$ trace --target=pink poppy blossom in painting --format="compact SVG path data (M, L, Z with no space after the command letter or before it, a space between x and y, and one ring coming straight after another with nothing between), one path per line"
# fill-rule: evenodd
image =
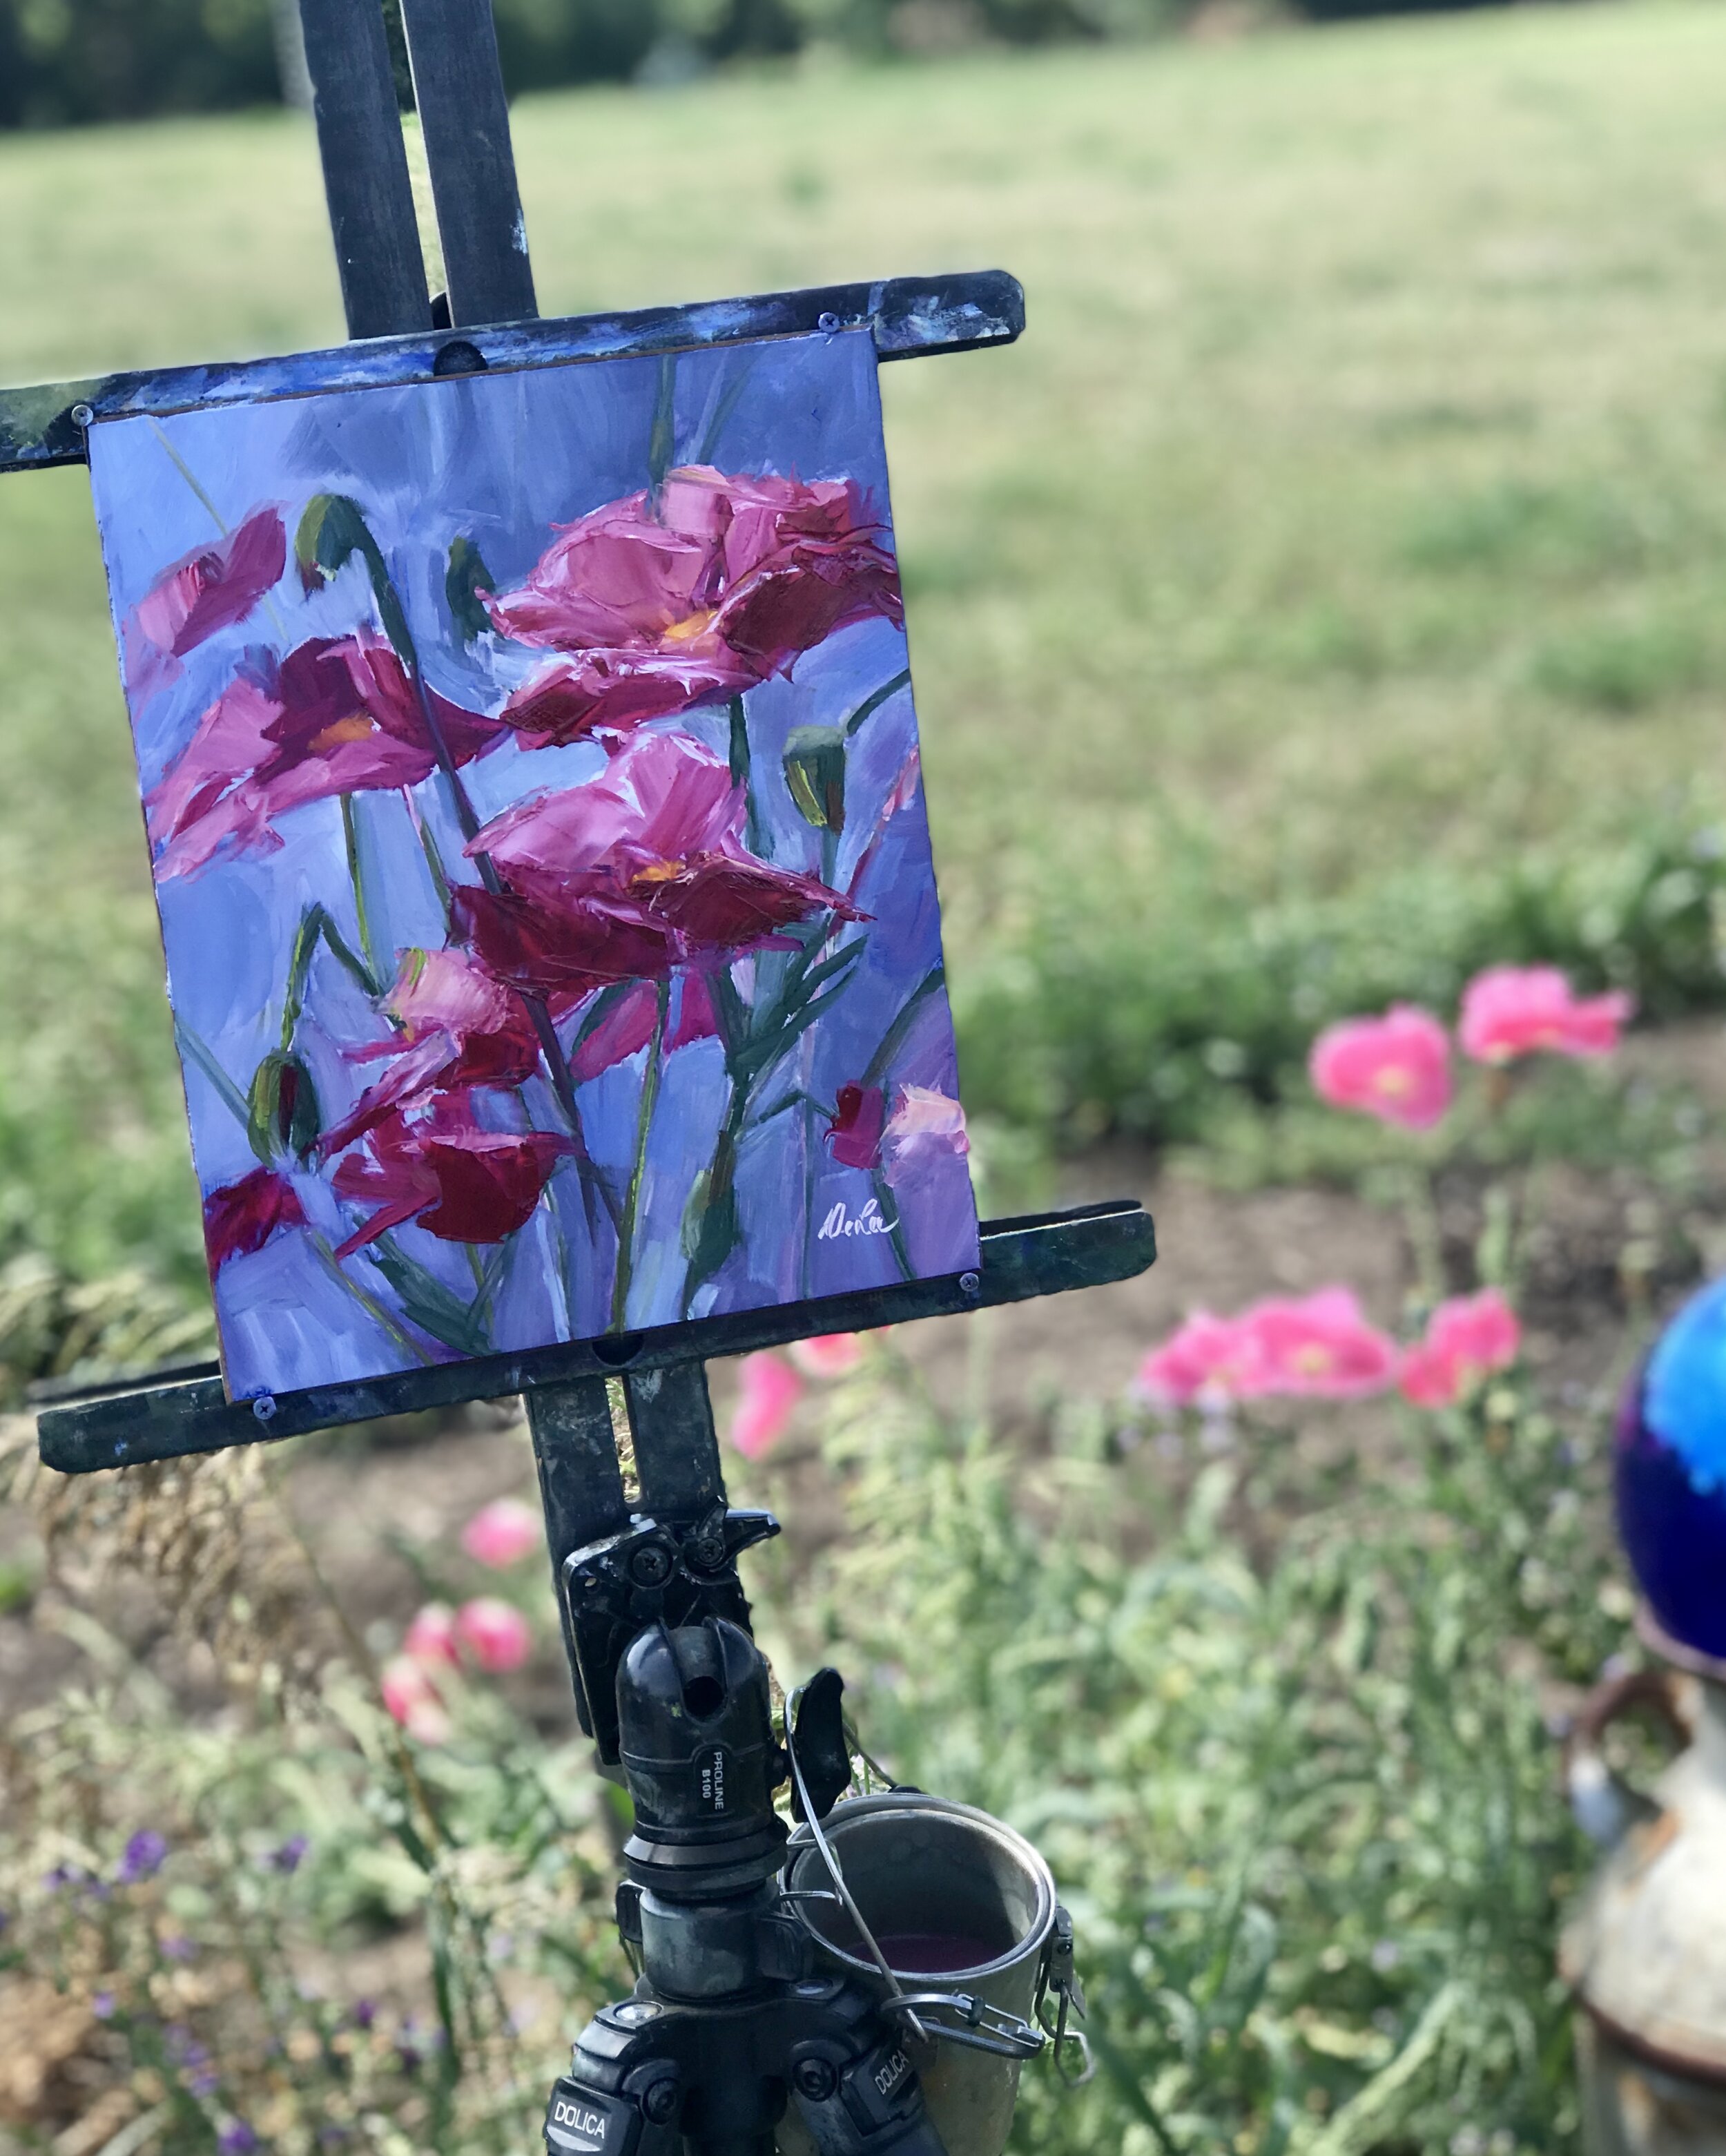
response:
M669 472L656 498L645 490L592 512L564 529L517 588L479 595L495 631L522 644L569 654L529 677L504 707L503 717L538 746L622 732L705 700L735 695L792 667L796 659L849 624L878 616L896 623L902 618L896 565L865 494L850 480L806 483L771 475L748 478L698 465Z
M980 1248L945 987L870 335L863 330L569 367L538 367L108 422L90 430L90 465L130 705L228 1391L252 1398L891 1286L975 1269ZM798 1373L777 1357L747 1381L761 1395L739 1442L770 1444ZM458 1612L449 1633L470 1662L483 1653Z
M1565 974L1555 968L1499 966L1483 970L1469 983L1462 995L1458 1031L1463 1052L1478 1061L1500 1065L1544 1051L1573 1058L1598 1058L1615 1050L1634 1009L1632 999L1621 991L1578 998Z
M182 670L177 663L217 631L243 621L284 573L288 542L280 516L274 507L264 506L212 545L196 548L161 572L125 619L121 632L129 685L135 694L144 697L179 677Z
M1319 1035L1309 1055L1309 1074L1315 1091L1329 1105L1365 1113L1410 1130L1429 1129L1442 1119L1452 1099L1449 1040L1443 1025L1428 1012L1414 1006L1397 1004L1381 1017L1350 1019L1331 1025Z
M1488 1287L1469 1297L1452 1298L1433 1312L1422 1339L1405 1353L1397 1378L1401 1391L1413 1404L1430 1408L1448 1407L1468 1395L1487 1375L1514 1363L1521 1348L1521 1327L1513 1310L1498 1291Z

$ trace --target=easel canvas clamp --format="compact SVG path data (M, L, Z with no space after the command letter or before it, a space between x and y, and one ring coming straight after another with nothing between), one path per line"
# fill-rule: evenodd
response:
M817 1335L896 1324L1130 1278L1155 1260L1153 1224L1137 1204L1124 1202L984 1224L976 1270L385 1375L230 1402L213 1365L62 1393L41 1403L38 1433L44 1461L68 1474L193 1454L398 1413L520 1393L532 1431L561 1618L583 1726L614 1773L619 1756L618 1671L640 1640L718 1620L746 1640L748 1612L735 1563L739 1550L776 1529L767 1517L728 1511L704 1361ZM85 430L99 418L210 409L231 401L549 366L574 358L672 353L867 328L880 362L1010 342L1022 328L1022 295L1003 273L907 279L560 321L538 319L489 0L401 0L448 288L428 292L383 20L376 0L300 0L319 138L350 345L252 364L156 370L0 393L0 472L84 461ZM621 1378L633 1442L640 1496L626 1497L607 1388ZM837 2118L824 2072L810 2067L811 2112ZM759 2148L747 2127L736 2137L691 2136L692 2147ZM671 2128L647 2107L631 2129ZM822 2146L850 2145L831 2121ZM886 2146L853 2124L855 2146Z

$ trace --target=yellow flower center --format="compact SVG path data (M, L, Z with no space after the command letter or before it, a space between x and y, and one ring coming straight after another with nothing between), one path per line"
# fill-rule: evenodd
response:
M1297 1350L1290 1358L1293 1368L1302 1374L1317 1375L1322 1373L1333 1368L1334 1358L1329 1348L1316 1343L1311 1343Z
M632 880L637 885L663 883L673 880L682 874L685 865L682 860L662 860L640 867L635 872Z
M346 743L367 739L374 731L374 723L369 713L362 708L324 728L309 744L311 753L324 754Z
M1411 1074L1403 1066L1389 1065L1382 1068L1375 1074L1373 1083L1375 1090L1383 1095L1396 1098L1411 1091L1413 1081Z
M684 619L669 624L662 633L662 641L679 644L692 641L705 633L714 619L717 609L697 609Z

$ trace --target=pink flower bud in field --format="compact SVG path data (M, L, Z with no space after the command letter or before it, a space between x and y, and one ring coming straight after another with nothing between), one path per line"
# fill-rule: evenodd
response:
M842 1333L814 1337L791 1343L787 1350L793 1363L805 1376L819 1379L835 1379L849 1373L862 1359L866 1346L861 1336L855 1333Z
M433 1686L423 1664L407 1654L392 1659L382 1670L381 1686L383 1703L392 1718L418 1742L434 1745L446 1743L453 1731L450 1718Z
M409 1625L403 1645L405 1655L428 1670L441 1665L457 1666L458 1660L454 1626L454 1612L446 1604L433 1602L423 1606Z
M507 1568L542 1548L544 1537L540 1516L535 1510L518 1499L505 1496L486 1505L471 1518L459 1537L463 1551L479 1563L493 1568Z
M495 1597L479 1597L464 1603L456 1613L454 1626L457 1640L482 1670L496 1674L518 1668L527 1660L531 1646L531 1633L526 1620L514 1606Z
M1476 1060L1498 1065L1542 1050L1576 1058L1601 1057L1616 1049L1624 1024L1633 1014L1633 1000L1621 991L1579 999L1565 975L1555 968L1501 966L1485 970L1468 983L1462 1000L1458 1035L1464 1052Z
M1382 1017L1346 1019L1328 1028L1315 1040L1309 1057L1309 1074L1315 1091L1329 1105L1363 1112L1409 1129L1427 1129L1442 1119L1452 1100L1448 1035L1436 1017L1416 1007L1398 1004Z
M1399 1374L1399 1389L1413 1404L1430 1408L1447 1407L1472 1391L1487 1374L1513 1364L1521 1348L1521 1327L1513 1312L1498 1291L1488 1288L1469 1298L1455 1298L1441 1304L1432 1316L1424 1339L1406 1352Z
M776 1355L763 1350L744 1358L740 1368L740 1391L728 1433L731 1443L746 1458L755 1459L769 1450L782 1439L793 1412L805 1389L803 1381L791 1366Z

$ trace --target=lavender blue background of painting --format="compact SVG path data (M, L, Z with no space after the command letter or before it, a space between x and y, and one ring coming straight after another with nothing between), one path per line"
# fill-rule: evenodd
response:
M642 487L661 372L656 358L489 375L98 426L90 464L117 626L172 561L216 539L216 527L167 444L231 528L262 503L278 503L290 534L306 498L325 490L360 498L402 595L431 685L460 704L489 710L541 657L510 646L484 665L452 636L443 593L446 547L458 531L475 538L501 589L525 576L560 525ZM243 1091L279 1029L289 947L304 906L321 899L351 938L357 932L336 801L287 813L279 853L232 860L158 887L172 1005ZM679 356L674 460L806 480L852 477L889 517L874 356L866 332ZM819 1240L813 1230L837 1202L854 1218L874 1194L868 1174L833 1163L818 1119L786 1112L747 1139L738 1170L745 1244L695 1300L694 1316L886 1284L900 1276L886 1237ZM223 1266L215 1291L229 1387L236 1395L351 1379L405 1364L296 1232ZM921 792L891 820L858 902L874 916L866 958L764 1098L798 1084L824 1101L859 1075L907 995L940 957L938 910ZM781 864L820 874L820 835L796 814L780 770L786 734L796 724L837 722L907 664L904 633L879 619L840 631L747 697L757 795ZM679 1224L690 1184L709 1156L725 1085L719 1044L704 1040L667 1059L643 1190L643 1227L627 1320L634 1327L680 1316ZM341 634L373 618L357 563L305 600L290 565L272 603L190 654L182 678L134 715L141 780L157 783L248 648ZM523 1348L604 1330L607 1282L560 1285L554 1214L579 1214L574 1169L564 1167L522 1235L498 1312L497 1348ZM379 952L443 942L444 923L400 795L355 795ZM896 1198L914 1272L950 1274L977 1262L976 1216L965 1160L943 1152L900 1182ZM383 1024L341 969L320 953L300 1040L330 1120L367 1076L342 1050L380 1038ZM917 734L909 690L882 706L853 742L835 883L844 889ZM510 742L467 767L467 783L482 819L526 795L597 776L607 759L594 744L525 752ZM257 1165L238 1122L206 1075L188 1062L186 1079L196 1168L206 1194ZM644 1050L582 1089L586 1139L602 1166L625 1170L633 1154ZM889 1075L889 1101L906 1083L958 1091L945 994L927 998ZM400 1241L464 1298L474 1292L465 1252L410 1225ZM310 1175L295 1183L312 1222L338 1242L355 1222ZM418 789L448 861L460 859L460 837L440 783ZM671 721L725 753L728 721L723 705ZM548 1086L528 1087L540 1128L560 1127ZM349 1273L381 1296L387 1286L363 1253Z

